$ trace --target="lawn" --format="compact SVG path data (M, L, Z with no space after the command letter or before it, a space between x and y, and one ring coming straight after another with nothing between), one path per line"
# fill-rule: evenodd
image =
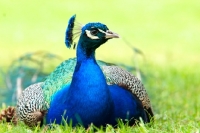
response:
M121 38L111 40L96 51L97 58L109 62L117 63L132 66L136 65L135 61L144 75L143 82L150 97L155 114L156 119L154 124L150 127L142 124L138 127L128 127L120 124L117 129L110 126L106 127L107 132L175 132L200 132L200 99L198 95L200 90L200 36L200 0L169 0L151 1L121 0L99 1L93 0L85 1L65 0L55 1L40 0L31 1L19 0L21 1L4 0L0 0L0 67L5 70L10 64L12 60L28 52L43 51L47 51L62 57L62 60L75 56L75 51L71 49L67 49L64 43L64 35L68 20L73 14L76 14L78 22L84 24L88 22L98 21L104 23L113 31L119 34ZM0 124L0 132L29 132L33 131L37 132L42 130L38 128L31 130L22 124L18 126L11 126L4 124ZM81 128L73 129L69 127L58 126L53 130L48 132L81 132L85 130ZM134 47L140 49L144 56L139 55L135 58L133 48ZM57 61L54 65L55 66L61 63Z

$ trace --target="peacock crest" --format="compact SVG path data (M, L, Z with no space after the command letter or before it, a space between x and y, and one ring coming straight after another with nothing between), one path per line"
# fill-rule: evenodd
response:
M76 46L76 42L73 41L80 35L82 26L80 23L76 22L75 23L76 17L76 15L74 15L69 19L68 24L65 35L65 43L67 47L67 48L71 48L72 45L74 50Z

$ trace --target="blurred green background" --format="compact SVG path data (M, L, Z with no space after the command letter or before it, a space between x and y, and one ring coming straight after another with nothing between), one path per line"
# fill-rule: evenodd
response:
M123 39L127 40L134 46L142 50L148 58L148 60L160 65L167 65L182 66L192 64L200 64L199 58L200 42L200 0L162 0L158 1L154 0L143 0L139 1L133 0L117 0L103 1L91 0L85 1L65 0L53 1L41 0L29 1L21 0L17 1L11 0L0 0L0 59L3 65L7 65L13 59L27 52L32 51L43 50L55 53L67 59L70 57L75 56L75 51L67 49L64 44L64 35L68 20L73 14L77 14L77 21L83 24L93 21L98 21L104 23L112 30L118 33L121 37L121 39L114 39L99 49L97 53L98 59L103 59L109 61L113 61L122 60L128 63L132 54L131 50L125 43ZM104 51L110 51L109 53Z
M200 101L198 94L200 89L200 39L200 0L142 0L138 1L134 0L111 0L107 1L93 0L50 0L38 0L32 1L20 0L16 1L12 0L0 0L0 66L6 69L11 62L13 60L28 52L45 51L58 55L64 60L75 56L75 51L71 49L67 49L64 43L65 30L69 19L73 14L77 14L77 21L83 24L96 21L104 23L108 26L110 30L119 34L122 38L110 40L96 51L97 58L108 62L112 62L135 66L133 59L134 54L130 46L134 46L143 52L145 59L137 58L141 70L147 77L143 80L148 92L158 119L162 121L170 121L170 123L178 123L183 125L192 123L190 127L199 127L192 122L200 122L200 115L199 111ZM56 66L62 61L58 60L53 64ZM161 122L161 127L165 125Z

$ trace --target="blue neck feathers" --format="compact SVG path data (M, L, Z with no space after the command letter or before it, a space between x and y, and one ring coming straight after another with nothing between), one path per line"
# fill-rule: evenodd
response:
M85 47L84 43L88 43L87 42L81 41L81 38L77 47L76 55L77 57L77 63L80 63L85 61L86 60L94 60L96 63L95 58L95 50L89 50L86 48Z
M111 116L112 108L113 105L111 95L103 73L100 68L96 62L95 57L95 49L89 50L88 50L82 47L88 42L81 41L81 39L80 38L79 43L77 49L77 62L73 76L72 81L66 96L66 100L68 105L67 110L68 108L67 114L70 119L71 117L74 123L78 122L77 117L76 119L77 114L83 122L82 125L86 126L93 122L96 125L101 125L108 122L107 119ZM76 116L72 113L77 112ZM90 112L89 114L87 113Z
M84 88L82 87L89 89L95 88L95 91L99 86L100 83L103 90L103 88L107 89L107 84L103 73L97 63L95 57L95 49L97 48L87 48L88 42L84 41L81 40L83 39L80 39L78 45L76 55L77 53L77 61L74 73L72 80L71 87L69 88L80 88L78 87ZM77 87L72 87L75 85Z

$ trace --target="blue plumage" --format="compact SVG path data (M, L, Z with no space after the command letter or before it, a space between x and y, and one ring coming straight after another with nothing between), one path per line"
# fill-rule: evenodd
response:
M134 95L129 91L125 89L124 88L117 85L111 85L110 84L109 89L111 93L111 96L114 103L114 110L110 119L109 124L116 125L116 119L121 119L125 121L129 121L130 126L131 125L134 125L138 120L139 122L139 117L141 117L145 123L146 121L147 123L147 117L144 109L140 100Z
M117 119L121 119L125 121L129 120L130 125L134 124L139 120L140 116L144 122L148 123L154 115L151 106L151 104L146 91L140 80L129 72L115 65L97 60L96 61L95 54L96 49L110 39L119 37L115 32L110 31L106 25L101 23L89 23L84 26L80 27L80 30L74 33L75 27L75 15L70 18L66 32L65 43L69 49L73 44L75 37L80 34L76 51L76 58L69 59L63 62L49 75L45 81L31 85L24 90L17 103L16 115L18 119L24 121L27 125L32 126L38 125L38 123L42 124L44 119L46 119L47 124L56 123L61 124L63 120L72 121L73 126L80 124L87 128L92 123L97 126L109 124L113 125L117 124Z
M72 121L73 125L81 124L85 127L92 123L97 126L108 124L112 124L113 125L117 124L116 119L131 120L132 124L141 117L147 123L147 117L141 101L134 95L129 91L123 87L117 84L113 85L108 85L104 74L99 66L96 61L95 56L95 50L109 39L119 37L116 33L110 32L107 26L101 23L87 23L82 29L76 52L77 60L74 72L72 78L72 82L68 83L61 89L54 94L51 99L50 107L48 111L46 119L48 124L54 122L60 124L64 118L67 122ZM72 17L69 23L66 36L71 34L70 30L72 26L70 22L74 22L74 17ZM70 37L66 37L67 45L69 48L72 41Z

